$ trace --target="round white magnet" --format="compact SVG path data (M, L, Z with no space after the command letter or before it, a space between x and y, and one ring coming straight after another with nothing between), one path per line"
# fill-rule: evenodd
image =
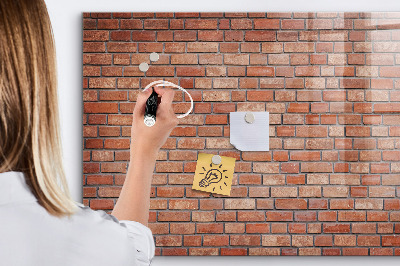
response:
M212 158L212 163L216 165L219 165L220 164L222 160L221 156L217 155L214 155Z
M255 119L254 114L250 112L249 112L247 113L246 113L245 117L245 121L248 123L253 123Z
M159 55L157 53L153 52L150 54L150 61L155 62L159 60Z
M139 67L140 71L145 72L149 69L149 65L147 63L143 62L139 65Z

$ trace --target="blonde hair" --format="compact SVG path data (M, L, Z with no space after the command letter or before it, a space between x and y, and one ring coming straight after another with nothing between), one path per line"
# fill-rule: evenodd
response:
M62 164L62 157L59 128L57 97L57 83L54 39L50 21L46 6L43 0L0 0L0 172L13 171L20 171L24 173L26 181L41 205L51 214L57 216L72 215L77 207L75 202L71 199Z

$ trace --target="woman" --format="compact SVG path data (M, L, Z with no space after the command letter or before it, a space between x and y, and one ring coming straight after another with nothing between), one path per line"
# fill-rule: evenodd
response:
M149 210L151 179L158 151L165 142L178 120L172 108L174 93L172 89L155 89L161 98L157 113L157 123L152 127L147 127L143 121L145 103L152 90L139 93L133 113L131 152L129 168L119 199L111 215L101 211L94 211L89 208L75 203L70 197L63 170L59 132L56 71L54 41L49 17L43 0L0 0L0 7L0 257L0 265L149 265L154 255L155 246L151 230L147 226Z

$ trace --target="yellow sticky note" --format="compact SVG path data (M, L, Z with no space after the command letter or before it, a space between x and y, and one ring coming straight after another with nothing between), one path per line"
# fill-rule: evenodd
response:
M232 182L235 164L236 159L231 157L221 156L221 163L216 165L212 161L213 154L199 153L197 162L193 184L192 189L204 191L219 194L230 196Z

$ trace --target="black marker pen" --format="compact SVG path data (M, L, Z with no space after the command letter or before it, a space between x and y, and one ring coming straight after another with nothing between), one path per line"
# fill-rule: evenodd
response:
M148 126L150 127L154 125L156 121L156 113L158 105L158 95L155 91L153 86L152 89L152 93L149 97L146 102L144 119L144 123Z

